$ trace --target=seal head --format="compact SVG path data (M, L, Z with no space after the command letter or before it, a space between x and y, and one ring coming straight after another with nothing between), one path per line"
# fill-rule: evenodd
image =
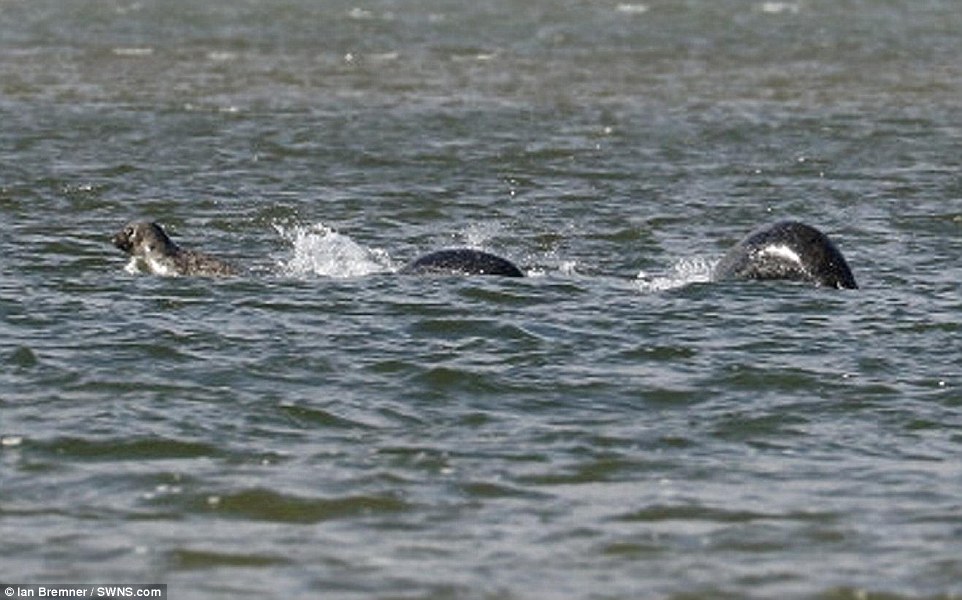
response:
M130 255L132 259L128 269L140 270L159 275L174 276L198 276L217 277L235 275L236 271L231 265L205 254L181 248L171 240L161 226L153 222L130 222L112 238L113 244L119 249Z
M436 251L422 256L401 269L400 273L405 274L466 275L494 275L512 277L524 277L523 272L507 259L479 250L467 248L456 248Z
M857 289L858 285L844 257L827 236L814 227L795 221L781 221L754 231L729 250L713 270L712 279L717 281L754 279L763 280L791 280L807 282L818 286L845 289Z

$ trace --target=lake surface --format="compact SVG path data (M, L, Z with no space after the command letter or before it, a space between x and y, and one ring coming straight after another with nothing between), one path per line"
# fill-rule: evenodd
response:
M796 1L713 0L263 1L0 0L0 581L167 583L172 598L809 598L962 598L962 34L962 13L956 0ZM841 292L782 282L708 283L710 269L729 246L760 224L797 218L826 231L848 258L861 289ZM240 264L244 275L224 281L131 274L109 237L133 218L157 219L178 242ZM482 248L510 258L531 275L524 279L402 276L395 271L422 253L450 245Z

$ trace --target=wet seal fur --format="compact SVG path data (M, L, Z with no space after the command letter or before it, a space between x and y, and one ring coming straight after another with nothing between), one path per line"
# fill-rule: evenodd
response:
M524 273L509 260L483 251L467 248L455 248L436 251L420 257L399 270L403 274L430 275L489 275L513 277L524 277Z
M186 276L223 277L236 275L237 271L232 265L205 254L181 248L171 240L161 226L153 222L130 222L112 238L112 244L132 257L131 267L162 276Z
M712 277L714 281L755 279L760 280L790 280L806 282L817 286L844 289L857 289L858 285L844 257L828 237L816 228L797 221L781 221L755 230L729 250L713 270Z

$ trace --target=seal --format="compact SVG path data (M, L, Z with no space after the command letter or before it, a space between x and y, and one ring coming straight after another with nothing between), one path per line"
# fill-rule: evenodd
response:
M523 277L524 273L509 260L483 251L467 248L455 248L436 251L420 257L401 269L399 273L423 275L427 274L444 275L492 275L512 277Z
M128 268L140 270L159 275L170 276L191 276L220 277L237 275L236 269L229 264L205 254L181 248L171 240L161 226L153 222L130 222L112 238L113 245L133 257Z
M807 282L818 286L845 289L857 289L858 285L844 257L828 237L816 228L797 221L781 221L755 230L729 250L713 270L712 279L716 281L753 279L764 280L791 280Z

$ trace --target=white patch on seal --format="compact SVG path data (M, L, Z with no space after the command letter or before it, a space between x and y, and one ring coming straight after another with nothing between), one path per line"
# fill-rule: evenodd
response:
M178 276L179 274L170 264L169 262L162 261L152 257L148 257L146 261L151 272L157 275L164 276Z
M770 256L787 260L799 264L803 263L801 258L794 250L783 244L778 245L770 245L763 248L758 253L763 256Z
M179 274L168 264L151 257L147 258L138 256L133 256L123 269L128 273L134 275L146 273L162 276L176 276Z
M140 265L140 260L136 257L131 257L130 259L124 267L124 271L129 274L134 275L138 274L142 272Z

